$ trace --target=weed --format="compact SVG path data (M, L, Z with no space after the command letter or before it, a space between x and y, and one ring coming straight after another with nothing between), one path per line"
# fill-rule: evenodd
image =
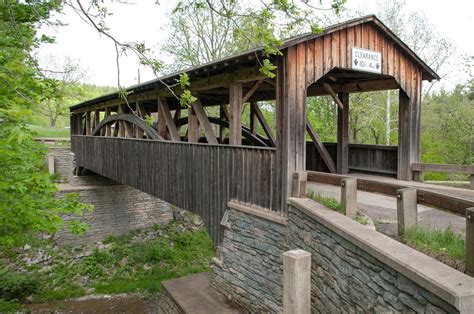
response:
M341 203L339 202L335 199L323 196L314 192L315 191L311 191L308 193L308 197L321 204L327 207L340 213L345 215L345 211L342 207Z
M450 225L447 229L443 230L427 229L423 229L419 227L416 227L406 231L403 238L406 243L414 248L436 254L442 253L453 259L464 260L465 258L465 252L464 241L460 235L454 232Z

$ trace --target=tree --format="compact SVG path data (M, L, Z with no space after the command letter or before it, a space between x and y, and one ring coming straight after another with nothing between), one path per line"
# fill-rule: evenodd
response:
M50 93L51 81L40 73L37 62L32 56L33 49L44 42L51 42L52 38L36 36L37 28L48 19L50 13L60 9L60 1L22 2L11 2L7 0L0 3L0 146L0 215L0 247L20 245L30 236L38 232L54 233L63 225L62 214L74 213L79 215L90 206L77 202L77 196L71 195L63 199L56 199L54 195L57 189L52 177L44 169L45 149L32 140L32 135L24 124L30 117L35 105L43 100L43 95ZM86 227L76 220L69 224L73 231L81 231Z
M69 111L69 105L79 102L84 96L84 91L79 82L86 77L86 72L82 69L78 63L67 57L61 64L57 63L54 58L50 57L50 62L47 63L53 66L53 68L47 71L47 77L51 79L52 85L51 91L39 106L40 112L48 118L50 122L50 127L55 128L57 121L60 116L65 116Z
M174 57L173 67L173 71L188 67L192 67L211 62L249 48L248 44L237 43L235 32L237 28L241 23L240 21L234 24L230 19L219 14L212 10L208 10L204 5L182 4L175 9L174 13L171 17L171 28L170 40L162 48ZM231 0L210 0L211 5L220 11L225 6L229 12L236 15L238 2Z

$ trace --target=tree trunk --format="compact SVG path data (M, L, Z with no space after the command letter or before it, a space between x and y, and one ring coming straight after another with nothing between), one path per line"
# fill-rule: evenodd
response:
M57 120L57 116L51 116L50 119L50 126L51 128L55 128L56 126Z

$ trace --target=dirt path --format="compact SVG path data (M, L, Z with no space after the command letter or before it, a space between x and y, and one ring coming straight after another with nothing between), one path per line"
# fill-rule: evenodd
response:
M118 295L95 295L62 301L57 301L35 304L29 304L25 306L25 309L33 313L157 313L157 299L147 299L135 294L120 294Z

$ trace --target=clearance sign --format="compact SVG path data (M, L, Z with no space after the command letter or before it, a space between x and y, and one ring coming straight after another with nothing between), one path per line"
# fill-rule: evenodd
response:
M368 72L377 73L382 73L382 61L380 52L364 49L363 48L353 47L352 50L352 69L357 70Z

